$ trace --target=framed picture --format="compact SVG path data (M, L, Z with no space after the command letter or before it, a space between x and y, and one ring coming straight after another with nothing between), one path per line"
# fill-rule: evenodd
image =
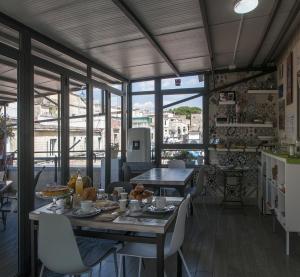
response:
M235 91L226 91L224 92L220 92L219 95L219 103L222 103L230 101L235 101Z
M286 72L287 80L286 85L287 83L286 92L286 105L289 105L293 103L293 53L291 52L288 57L287 60L287 68Z
M280 101L279 101L278 105L279 119L278 117L279 130L285 130L285 101L284 99Z

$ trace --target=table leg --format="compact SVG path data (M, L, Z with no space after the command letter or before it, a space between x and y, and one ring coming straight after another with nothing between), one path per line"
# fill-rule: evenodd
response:
M177 252L177 277L181 277L182 275L182 262L179 252Z
M37 239L35 227L35 225L34 221L31 221L31 256L31 277L33 277L37 276L37 250L36 252L37 247L37 243L36 239Z
M164 242L165 238L164 234L160 234L158 235L157 236L157 277L164 277Z

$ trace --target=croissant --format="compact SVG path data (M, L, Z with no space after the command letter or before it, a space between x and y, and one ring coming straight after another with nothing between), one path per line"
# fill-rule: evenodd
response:
M97 197L97 192L95 188L93 187L87 187L89 188L85 188L83 191L82 199L85 200L89 200L96 201Z

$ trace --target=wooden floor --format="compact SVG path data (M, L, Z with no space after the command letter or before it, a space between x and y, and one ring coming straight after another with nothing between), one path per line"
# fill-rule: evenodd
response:
M194 216L189 218L188 223L183 251L192 274L192 276L207 277L291 277L300 276L300 237L296 234L292 235L291 240L291 254L288 258L284 253L285 247L285 234L278 224L276 233L272 233L272 221L270 216L259 216L257 210L253 207L246 207L243 214L240 210L222 209L216 205L208 205L209 221L202 209L197 209L197 213ZM15 234L13 228L9 228L5 233L0 233L0 276L13 277L16 263ZM126 277L137 277L137 260L129 257L126 261ZM114 272L113 261L111 257L102 264L101 276L105 276L114 277ZM176 276L176 257L171 257L166 260L167 273L169 277ZM142 276L149 277L155 277L155 264L151 261L146 261ZM61 276L49 272L43 276ZM98 276L98 267L94 271L94 276ZM184 272L183 276L187 276Z

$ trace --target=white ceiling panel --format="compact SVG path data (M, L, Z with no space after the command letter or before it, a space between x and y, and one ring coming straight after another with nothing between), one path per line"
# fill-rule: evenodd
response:
M107 46L88 50L87 54L91 57L115 68L123 68L123 67L139 65L152 63L163 62L162 57L154 50L146 39L138 39L140 40L131 41Z
M195 29L186 31L178 32L170 34L157 36L156 38L159 43L172 60L190 58L209 55L205 34L203 28L198 28L200 29Z
M177 60L174 61L175 64L178 68L180 72L185 73L183 72L188 72L199 71L199 69L204 70L202 71L208 70L211 68L210 57L208 56L204 57L192 58L191 59Z
M220 25L217 25L210 27L210 31L212 38L212 43L214 52L216 55L224 53L233 52L238 31L239 25L239 21L235 21L237 22L228 23Z
M202 27L203 25L200 11L199 0L153 0L149 1L137 0L127 0L126 3L132 10L142 21L151 32L152 34L156 35L178 31L180 31L192 28Z

